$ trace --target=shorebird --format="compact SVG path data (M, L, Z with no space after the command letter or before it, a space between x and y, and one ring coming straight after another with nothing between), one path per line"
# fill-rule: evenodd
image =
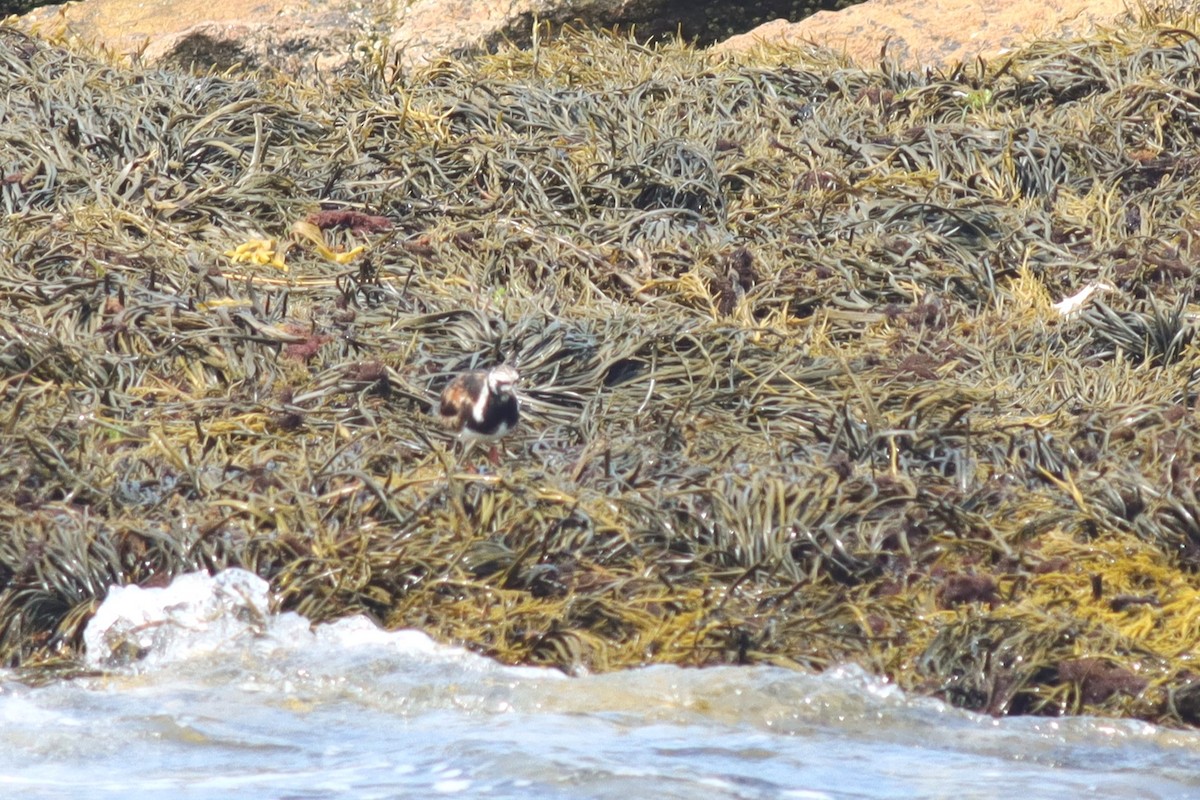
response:
M500 462L496 442L515 427L519 419L519 403L514 390L519 377L515 369L507 365L501 365L489 370L480 370L463 373L454 377L442 392L439 407L439 419L445 427L457 433L460 440L466 443L468 452L476 441L490 441L489 460L494 466Z

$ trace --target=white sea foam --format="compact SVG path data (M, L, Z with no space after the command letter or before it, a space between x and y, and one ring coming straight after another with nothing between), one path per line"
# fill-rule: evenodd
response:
M412 630L385 631L365 616L354 616L315 626L298 613L273 611L269 583L244 569L228 569L213 575L201 571L178 576L166 587L113 586L84 631L84 643L88 664L101 669L135 667L143 671L214 655L269 662L286 670L309 676L372 674L386 686L389 674L406 681L427 670L435 683L487 674L508 680L521 677L542 680L564 680L562 673L548 669L507 667L462 648L439 644L423 632ZM396 658L403 658L408 669L400 670Z
M325 651L332 649L372 648L430 657L477 658L463 650L439 645L423 632L408 630L388 632L361 616L349 617L329 624L312 626L306 618L291 612L273 613L269 584L251 572L234 568L211 575L203 571L179 575L167 587L114 586L85 628L84 641L89 665L104 668L134 664L151 666L180 661L200 655L232 651L256 645Z
M953 794L963 799L1023 795L1051 798L1195 797L1200 788L1192 766L1200 737L1137 723L1090 720L994 720L914 697L854 666L815 675L768 667L692 669L658 666L579 678L540 668L513 668L413 631L386 632L361 615L316 627L297 613L274 613L268 584L246 571L183 575L165 588L114 587L85 631L88 659L104 676L36 688L0 683L0 794L33 798L171 796L180 800L251 796L452 796L512 800L540 794L562 797L765 798L861 797L882 800Z
M177 576L168 587L114 586L85 628L84 641L88 662L94 666L109 667L139 661L153 664L167 656L178 659L190 654L221 649L240 639L264 633L271 620L268 583L246 570L229 569L212 576L202 571Z

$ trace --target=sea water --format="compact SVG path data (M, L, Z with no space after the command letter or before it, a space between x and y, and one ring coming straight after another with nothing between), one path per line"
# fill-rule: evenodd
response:
M992 718L956 710L934 700L913 697L852 667L811 675L771 667L690 669L652 667L596 676L567 677L553 670L508 667L410 631L384 632L363 617L315 627L293 613L270 613L266 585L248 572L183 575L165 589L114 588L89 625L84 639L98 675L34 688L9 680L0 685L0 798L455 798L954 798L1200 798L1200 735L1137 722L1084 718Z

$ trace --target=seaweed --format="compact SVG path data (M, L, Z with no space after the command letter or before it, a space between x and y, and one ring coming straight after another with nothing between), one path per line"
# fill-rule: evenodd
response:
M1200 518L1193 268L1200 229L1194 33L1187 20L1154 21L1080 41L1034 43L997 64L965 64L943 74L857 69L818 49L719 55L680 43L570 30L527 51L513 46L401 73L385 53L359 71L305 81L250 71L205 74L127 66L0 28L0 607L0 659L31 674L62 675L79 653L82 627L111 584L160 585L182 571L243 566L270 580L281 605L320 621L363 612L388 627L413 626L503 660L587 672L647 664L775 664L810 670L855 661L905 687L988 713L1105 713L1194 726L1200 714L1187 654L1196 634ZM520 370L523 419L498 467L475 462L436 425L431 412L442 387L455 373L503 362Z

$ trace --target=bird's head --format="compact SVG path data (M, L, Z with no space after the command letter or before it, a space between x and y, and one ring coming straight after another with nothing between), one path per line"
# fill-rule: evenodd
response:
M490 370L487 377L488 390L492 395L503 398L513 394L514 388L519 379L519 375L513 367L506 365L501 365Z

